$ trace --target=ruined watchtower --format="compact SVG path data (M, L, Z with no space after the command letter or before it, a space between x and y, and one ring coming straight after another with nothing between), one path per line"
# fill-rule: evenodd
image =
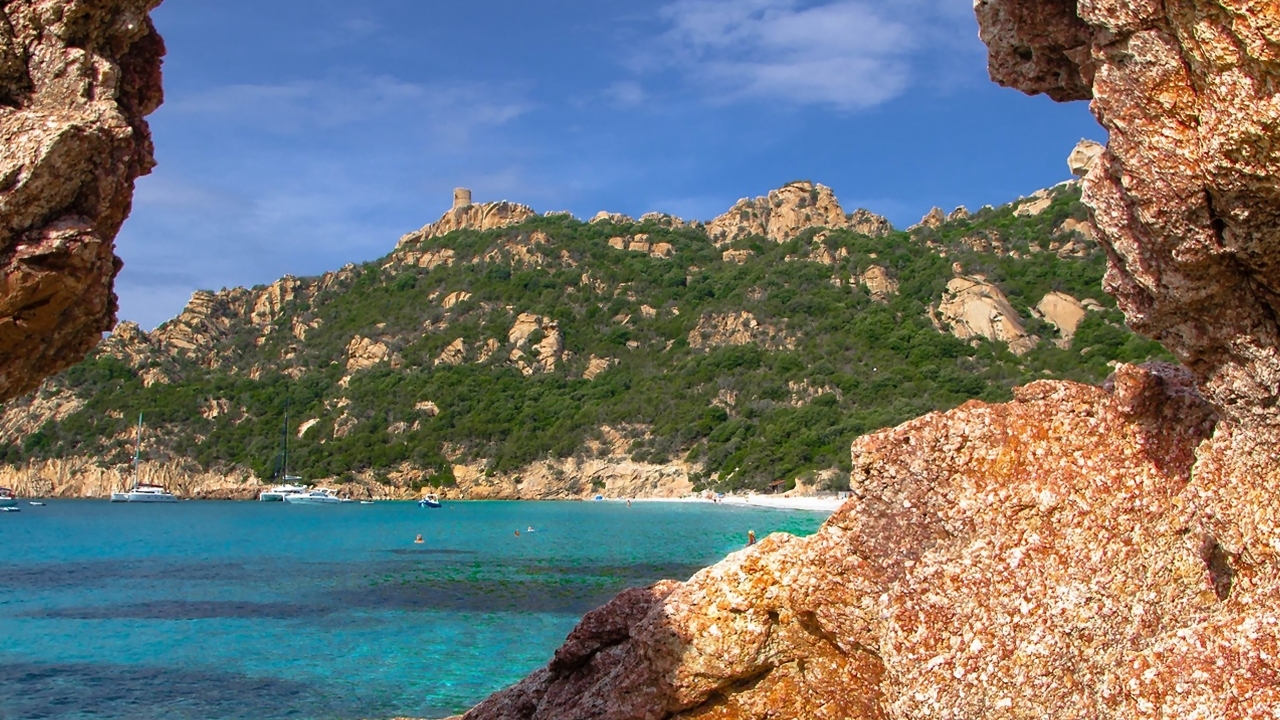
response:
M453 209L455 210L472 205L472 194L470 190L466 188L458 188L454 190Z

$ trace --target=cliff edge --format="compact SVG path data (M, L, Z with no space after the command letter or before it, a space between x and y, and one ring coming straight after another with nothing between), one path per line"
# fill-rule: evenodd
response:
M150 133L144 118L162 103L160 67L165 47L147 15L161 0L11 0L3 4L0 28L0 171L0 401L33 390L43 378L80 361L114 325L117 306L112 287L122 263L114 256L113 241L130 210L134 181L154 166Z

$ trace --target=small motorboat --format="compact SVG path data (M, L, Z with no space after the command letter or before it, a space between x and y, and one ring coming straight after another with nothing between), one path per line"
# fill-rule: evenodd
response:
M31 501L27 504L31 505L29 506L42 507L46 505L46 503L37 501Z
M442 506L437 494L427 494L421 498L418 504L420 508L441 508Z
M358 504L365 505L370 505L374 504L374 501L370 500L363 500Z
M15 498L14 491L8 488L0 487L0 507L5 509L17 506L17 501Z
M284 502L291 504L322 505L350 503L355 502L349 499L339 497L334 491L326 488L319 488L302 493L298 493L286 495L283 498Z
M0 512L20 512L21 508L14 506L4 506L0 508Z

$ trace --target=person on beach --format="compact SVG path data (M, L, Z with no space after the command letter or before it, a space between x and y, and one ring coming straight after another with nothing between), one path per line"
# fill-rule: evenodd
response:
M417 534L415 538L414 543L417 544L423 544L424 542L423 536L421 534Z
M747 535L748 539L747 545L750 546L754 545L756 541L756 537L753 529L749 530Z

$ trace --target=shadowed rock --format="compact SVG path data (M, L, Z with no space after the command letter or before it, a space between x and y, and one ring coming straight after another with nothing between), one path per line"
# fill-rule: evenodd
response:
M117 306L112 283L122 264L114 255L113 241L129 212L135 179L153 168L153 148L145 118L163 102L159 71L165 47L147 15L161 0L14 0L4 3L0 35L0 235L0 401L33 390L43 378L80 361L114 325Z

